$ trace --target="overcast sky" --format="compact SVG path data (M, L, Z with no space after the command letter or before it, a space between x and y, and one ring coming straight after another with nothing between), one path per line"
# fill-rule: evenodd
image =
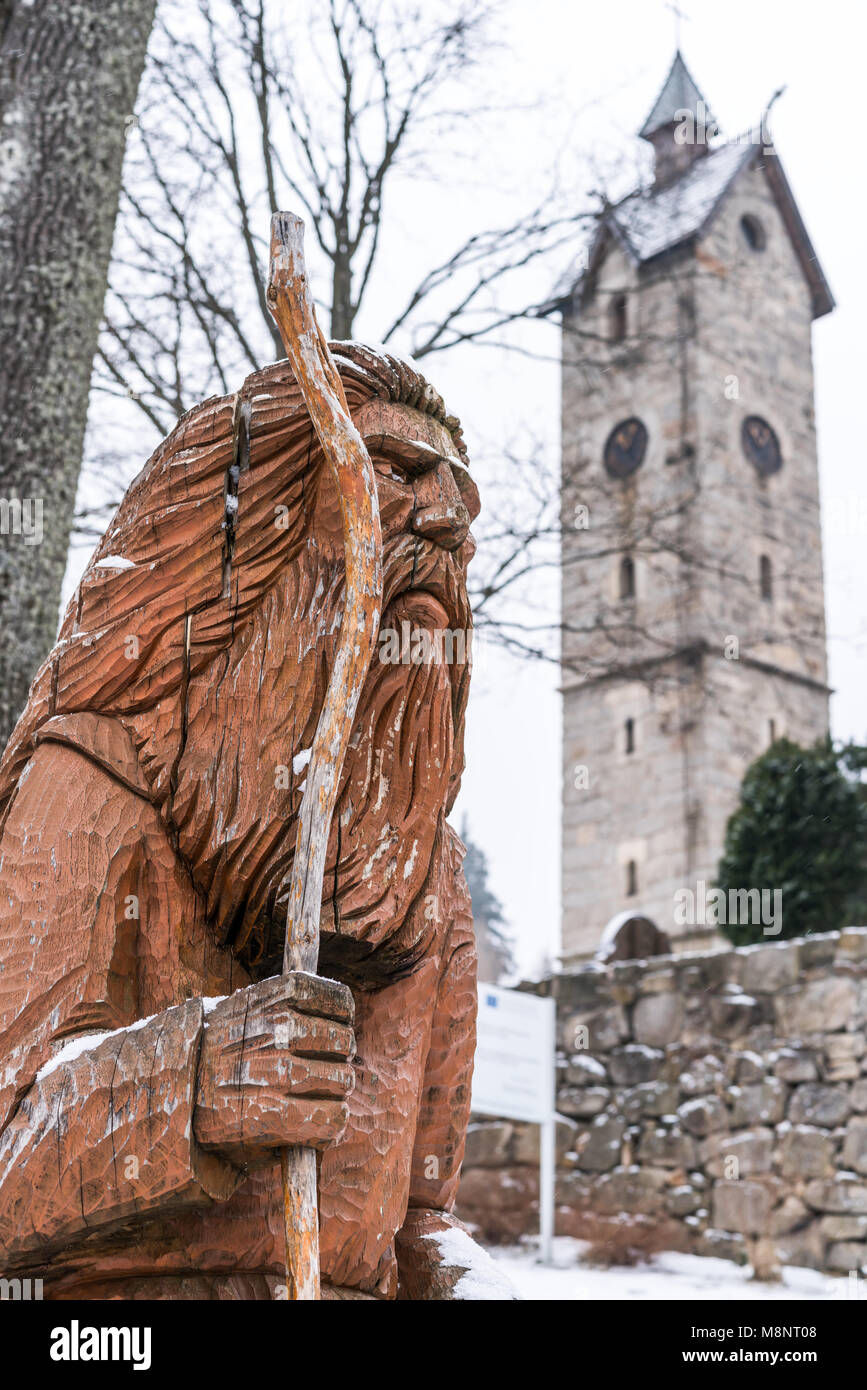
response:
M680 42L688 65L726 135L752 127L773 92L785 84L787 91L774 107L773 137L839 307L816 325L814 338L821 482L825 521L825 560L834 732L841 736L867 736L862 692L867 688L867 631L861 599L867 577L867 489L864 485L863 354L858 330L867 322L863 252L863 9L846 0L828 0L820 7L793 0L730 0L724 5L681 0ZM444 178L404 189L388 229L386 258L375 287L376 306L386 306L403 266L437 254L476 225L505 224L547 187L553 164L579 207L591 186L614 175L623 193L648 151L634 136L657 94L675 48L675 16L662 0L506 0L497 44L485 53L479 84L503 109L462 136L462 149ZM490 862L491 882L516 937L521 968L530 972L559 950L560 712L556 669L486 653L478 663L469 713L466 778L454 818L459 829L464 815ZM463 350L452 358L426 358L423 367L461 419L484 486L498 473L498 446L531 433L552 460L558 458L558 332L553 326L527 329L526 345L543 360L494 351ZM535 598L546 619L557 620L555 588L540 579ZM357 324L357 336L376 341L387 315L370 311ZM75 586L89 550L72 556L66 594ZM131 477L145 457L130 458ZM130 447L143 449L134 430Z

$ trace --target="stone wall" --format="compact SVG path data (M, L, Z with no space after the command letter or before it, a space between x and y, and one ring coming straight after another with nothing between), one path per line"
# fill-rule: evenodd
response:
M768 1275L777 1261L840 1273L867 1267L867 927L773 944L582 968L527 988L556 997L558 1017L557 1233L599 1240L600 1225L632 1228L644 1248L676 1248L748 1261ZM457 1211L489 1240L508 1240L538 1229L538 1134L537 1127L476 1117L470 1129Z

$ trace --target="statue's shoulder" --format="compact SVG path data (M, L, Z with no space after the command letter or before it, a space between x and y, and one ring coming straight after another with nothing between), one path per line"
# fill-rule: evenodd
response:
M76 749L109 774L112 778L147 800L152 800L151 791L141 770L131 736L118 718L89 711L59 715L49 719L39 728L34 737L34 746L53 743Z

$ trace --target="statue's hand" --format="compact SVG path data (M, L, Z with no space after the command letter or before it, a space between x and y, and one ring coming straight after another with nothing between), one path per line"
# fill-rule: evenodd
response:
M275 1161L275 1149L288 1145L323 1148L339 1138L348 1117L347 1097L353 1088L354 1000L347 986L298 971L287 976L274 977L237 991L218 1003L208 1015L198 1072L194 1132L199 1145L217 1150L237 1165L256 1165Z

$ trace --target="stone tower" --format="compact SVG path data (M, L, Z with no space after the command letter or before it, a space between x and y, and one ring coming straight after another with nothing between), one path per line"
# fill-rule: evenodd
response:
M620 914L648 917L680 947L697 944L708 929L676 920L675 892L714 879L727 825L746 766L777 736L810 743L828 728L823 584L811 349L811 321L833 309L832 298L765 123L736 141L723 140L679 52L640 134L655 151L652 182L602 211L583 269L554 304L562 313L563 701L563 955L567 964L596 951L605 927Z

